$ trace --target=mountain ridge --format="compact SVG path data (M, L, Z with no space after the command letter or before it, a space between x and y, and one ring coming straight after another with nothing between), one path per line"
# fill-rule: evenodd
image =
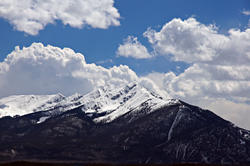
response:
M109 85L103 86L84 95L79 94L77 93L71 96L66 97L60 94L52 95L26 95L12 96L0 99L0 117L7 116L24 115L35 112L52 110L55 112L64 112L78 107L82 107L82 110L87 113L91 116L91 114L103 114L107 115L95 119L96 122L103 121L109 122L131 110L135 109L144 103L144 106L154 107L153 110L170 103L178 102L178 100L171 99L165 100L159 95L141 86L137 83L131 83L118 88L112 87ZM33 100L33 103L29 102ZM11 109L11 111L8 115L8 113ZM36 99L34 103L34 98ZM24 107L21 106L24 105ZM30 107L27 106L30 105Z
M51 161L78 161L90 163L131 164L164 164L187 163L216 164L250 164L250 131L244 130L225 120L208 110L202 109L179 100L171 99L167 100L156 94L152 94L151 92L137 84L132 83L119 88L113 89L115 87L103 87L83 96L84 95L77 94L61 101L51 109L13 117L8 116L0 118L0 161L30 160Z

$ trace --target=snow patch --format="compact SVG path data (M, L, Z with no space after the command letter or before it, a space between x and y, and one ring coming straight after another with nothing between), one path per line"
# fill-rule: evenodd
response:
M51 117L42 117L38 120L40 121L37 121L37 124L43 123L45 121L49 118Z

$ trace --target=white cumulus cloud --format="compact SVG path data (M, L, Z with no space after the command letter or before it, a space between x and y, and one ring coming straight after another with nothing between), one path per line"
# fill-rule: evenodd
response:
M183 97L187 98L207 96L210 97L222 97L236 101L242 100L244 98L246 100L250 100L250 93L249 95L250 87L250 28L243 31L232 29L228 30L228 35L220 34L218 32L214 26L201 24L193 17L183 21L180 19L175 19L165 24L159 32L149 29L144 34L155 49L163 55L171 54L174 58L175 61L181 61L193 64L183 72L177 76L173 73L167 73L165 77L165 87L174 94Z
M243 9L242 14L249 16L250 15L250 11L248 10L244 10Z
M119 56L128 57L132 57L138 59L142 59L151 58L152 56L148 51L146 47L141 44L136 37L130 36L124 41L124 42L121 46L120 44L117 51L117 55Z
M211 61L224 46L228 39L224 35L218 34L214 25L207 26L200 23L194 18L190 18L186 20L176 19L176 18L171 21L165 24L159 32L149 28L143 35L148 38L149 41L156 50L159 53L163 55L169 55L169 54L173 55L173 59L177 61L193 62L202 61Z
M115 66L109 69L93 64L86 63L83 55L79 53L75 53L72 49L68 48L61 49L61 48L50 46L44 46L40 43L33 43L32 45L26 48L25 47L21 49L18 47L6 57L4 61L0 63L0 90L1 92L0 97L17 94L48 94L61 93L65 95L70 95L77 92L80 93L86 93L99 86L101 86L108 82L114 84L124 83L134 81L138 79L137 75L127 66L123 65L119 66Z
M31 35L35 35L39 33L40 30L44 29L45 26L50 23L55 23L56 20L61 20L64 25L68 25L77 28L81 28L86 25L90 26L94 28L107 28L112 25L117 26L120 24L118 19L120 18L119 12L114 6L114 0L66 0L62 1L58 0L0 0L0 17L1 17L7 20L13 25L16 30L24 32Z
M136 81L144 87L164 96L162 97L167 97L167 93L162 93L152 81L148 79L138 77L135 72L125 65L115 66L108 69L94 64L88 64L82 54L76 53L71 48L63 48L63 49L49 45L45 46L41 43L33 43L31 46L20 49L18 46L7 56L3 62L0 62L0 97L5 97L11 95L27 95L32 94L43 95L61 93L68 96L77 93L85 94L96 88L109 84L115 87L132 82Z

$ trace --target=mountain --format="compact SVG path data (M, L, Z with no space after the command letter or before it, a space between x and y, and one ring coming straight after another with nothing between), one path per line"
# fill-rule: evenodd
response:
M42 111L49 111L50 116L56 114L60 114L66 111L79 107L89 116L94 116L93 120L96 122L110 122L115 119L131 111L136 112L147 107L150 107L150 111L153 111L159 108L172 103L177 102L177 100L165 100L159 95L151 91L150 91L136 83L130 83L132 84L124 85L119 88L111 86L112 85L103 86L91 92L86 95L75 94L71 96L67 97L60 94L52 95L45 95L41 96L31 95L26 95L12 96L0 99L0 117L9 116L20 116L31 113Z
M9 116L23 115L35 112L46 110L56 107L54 106L66 98L64 96L60 94L55 94L57 95L19 95L11 96L4 98L0 99L0 117Z
M168 100L145 88L136 83L133 83L119 87L105 86L95 90L85 95L76 94L69 97L65 97L60 94L48 97L33 96L34 100L29 96L17 96L1 99L1 106L0 111L5 110L4 115L8 115L0 118L0 161L27 160L50 161L73 161L89 163L106 163L117 164L122 163L145 164L198 163L221 164L250 164L250 132L240 128L223 119L211 112L175 99ZM23 114L22 109L27 109L27 114ZM9 114L7 114L7 108L13 111ZM14 116L14 111L18 116Z

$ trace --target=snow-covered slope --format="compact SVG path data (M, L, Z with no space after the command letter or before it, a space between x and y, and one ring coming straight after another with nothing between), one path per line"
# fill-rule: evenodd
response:
M120 87L116 87L109 85L103 86L85 95L76 94L72 96L66 98L59 103L53 107L56 109L50 111L49 115L53 115L53 111L57 114L60 112L64 112L78 107L90 117L92 117L96 123L101 122L110 122L119 117L128 113L133 113L137 114L138 111L145 110L149 113L159 108L179 102L178 100L170 99L168 100L164 99L159 95L145 88L139 84L135 82L132 83L120 85Z
M153 111L159 108L179 101L175 100L165 100L160 96L150 91L136 83L130 83L132 84L125 85L119 88L116 88L109 86L102 87L88 94L83 97L83 103L82 110L90 116L96 115L97 114L101 115L94 119L95 122L110 122L119 117L129 112L135 112L146 108L150 111L148 113Z
M177 100L164 100L162 97L134 82L127 85L121 85L119 88L108 85L99 88L85 95L75 94L69 97L65 97L59 94L58 95L38 96L31 95L11 96L6 98L0 99L0 117L4 116L8 116L21 115L28 114L33 112L50 110L49 115L53 116L53 112L57 114L61 112L64 112L78 107L89 116L93 118L95 122L110 122L119 117L127 113L135 113L143 109L148 111L149 113L161 107L178 102ZM50 117L46 117L47 120Z
M64 96L60 94L55 94L57 95L19 95L11 96L0 99L0 117L8 116L23 115L35 112L52 109L56 105L60 102L66 98Z

